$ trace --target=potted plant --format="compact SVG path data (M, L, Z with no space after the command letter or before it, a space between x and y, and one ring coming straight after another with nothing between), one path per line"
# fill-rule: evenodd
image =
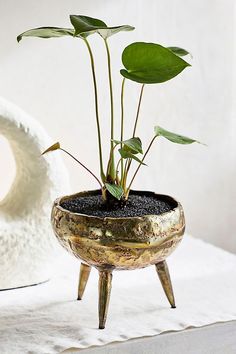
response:
M159 126L155 126L152 140L143 152L141 137L136 134L141 102L145 85L161 83L171 79L191 65L181 57L190 54L185 50L178 47L164 47L160 44L140 42L132 43L125 48L122 54L123 67L120 71L122 80L121 87L121 106L120 129L119 134L114 132L114 119L113 94L111 61L108 38L121 31L130 31L135 28L127 25L109 27L101 20L85 16L70 15L70 20L73 28L44 27L28 30L17 37L18 42L24 37L34 37L47 38L67 36L82 40L87 48L90 59L94 89L95 111L96 125L98 140L98 150L100 173L99 178L86 166L57 143L48 148L43 154L60 149L73 158L94 177L99 185L99 190L81 192L73 195L61 197L54 202L51 219L55 234L61 244L70 252L82 260L78 292L78 299L82 298L90 272L92 266L99 270L99 328L105 328L113 270L132 269L155 265L158 275L171 306L175 308L175 302L170 277L165 259L176 247L183 237L185 225L184 214L181 204L172 197L151 192L131 190L133 182L141 166L145 165L145 159L154 143L162 137L174 143L181 144L190 144L196 142L196 140L168 131ZM94 34L98 34L104 42L106 50L110 100L110 137L106 140L110 147L109 157L105 169L103 157L103 144L101 134L96 75L93 53L88 38ZM130 80L140 85L140 93L132 136L128 139L124 139L124 90L126 80ZM131 166L136 164L135 168L131 176Z

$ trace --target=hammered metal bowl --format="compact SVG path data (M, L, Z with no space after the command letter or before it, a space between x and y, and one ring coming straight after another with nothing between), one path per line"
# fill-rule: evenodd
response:
M169 301L172 307L175 307L175 302L171 282L167 265L165 260L174 250L182 239L184 233L185 225L184 213L181 204L171 197L144 191L132 191L131 194L153 196L160 200L167 201L171 206L171 210L159 215L147 215L139 217L99 217L71 212L61 207L61 204L65 201L79 197L96 195L101 194L99 190L83 192L69 196L59 198L54 202L51 219L54 232L61 245L69 252L82 261L81 265L78 292L78 300L82 299L89 275L92 266L99 270L99 328L105 328L106 319L111 287L112 273L113 270L129 270L146 267L150 265L155 265L164 290Z

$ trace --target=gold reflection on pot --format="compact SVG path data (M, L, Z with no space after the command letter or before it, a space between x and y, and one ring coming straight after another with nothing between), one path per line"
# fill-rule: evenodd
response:
M176 307L168 268L165 260L174 250L182 239L184 233L185 225L184 213L181 204L171 197L148 192L132 191L132 194L145 195L150 195L169 202L173 209L159 215L147 215L139 217L103 217L105 218L71 212L61 207L61 202L81 196L86 196L97 195L101 191L88 191L57 199L54 203L51 220L54 232L59 241L64 248L82 261L80 273L78 292L78 299L82 299L83 294L90 274L91 267L97 268L99 272L99 328L105 328L105 325L111 289L112 275L113 270L129 270L147 267L154 264L166 295L172 307Z

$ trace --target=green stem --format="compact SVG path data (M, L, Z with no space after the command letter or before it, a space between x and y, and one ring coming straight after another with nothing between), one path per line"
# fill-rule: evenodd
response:
M125 79L124 77L122 81L121 94L121 123L120 140L121 141L120 148L124 147L123 146L122 141L123 141L124 129L124 93ZM124 171L124 162L122 157L121 159L121 182L123 181Z
M77 159L70 153L64 149L62 148L59 149L61 150L71 157L72 158L78 163L92 175L96 180L99 184L102 190L103 187L102 184L95 174L81 162Z
M118 185L119 183L119 170L118 169L122 159L121 157L118 161L116 168L116 181Z
M119 144L115 144L115 146L114 144L111 150L113 155L114 155L114 151L115 149L118 145ZM107 169L108 171L110 169L111 163L112 162L111 159L109 159Z
M126 190L127 174L127 170L129 159L126 159L124 169L124 174L123 176L122 187L125 192Z
M113 95L112 80L111 65L111 61L109 48L108 43L106 39L104 39L105 46L106 48L107 57L108 71L109 80L110 100L110 109L111 119L111 123L110 140L111 138L110 154L109 161L107 171L107 176L110 176L112 180L114 180L116 176L115 175L114 156L113 149L114 143L113 145L114 133L114 112Z
M136 130L139 116L141 104L143 93L144 88L145 84L142 84L142 85L139 98L138 106L136 116L133 132L133 136L131 137L135 137ZM132 161L132 159L129 159L129 163L127 167L127 170L126 174L128 174Z
M138 106L136 116L134 127L133 132L133 137L135 137L135 136L137 125L138 120L139 116L141 103L143 94L143 92L145 84L142 84L142 85L139 98Z
M97 85L96 78L94 61L93 54L90 46L86 38L84 38L84 41L87 47L90 57L92 73L94 89L95 107L96 116L97 130L98 139L99 151L100 168L100 172L101 178L104 183L105 180L105 176L103 168L102 146L101 139L101 135L99 118L98 101Z
M140 162L133 176L127 189L126 195L126 199L127 199L130 191L130 189L135 178L142 164ZM145 162L144 161L153 143L157 137L156 134L152 139L141 161L141 162Z

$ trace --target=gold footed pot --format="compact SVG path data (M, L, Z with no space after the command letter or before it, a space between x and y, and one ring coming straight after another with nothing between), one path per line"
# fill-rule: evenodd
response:
M129 194L146 195L154 196L160 200L167 201L171 206L171 210L167 212L157 215L149 215L133 217L99 217L71 212L61 207L62 202L75 198L100 194L99 190L89 191L59 198L54 202L51 219L54 232L59 241L64 248L82 261L80 271L78 290L78 300L81 300L91 271L91 267L95 267L99 272L99 328L104 330L106 321L112 282L112 274L113 270L131 270L154 265L162 285L163 289L172 308L175 308L175 301L166 259L175 249L183 237L185 226L184 212L181 204L171 197L150 192L138 191L133 191Z

